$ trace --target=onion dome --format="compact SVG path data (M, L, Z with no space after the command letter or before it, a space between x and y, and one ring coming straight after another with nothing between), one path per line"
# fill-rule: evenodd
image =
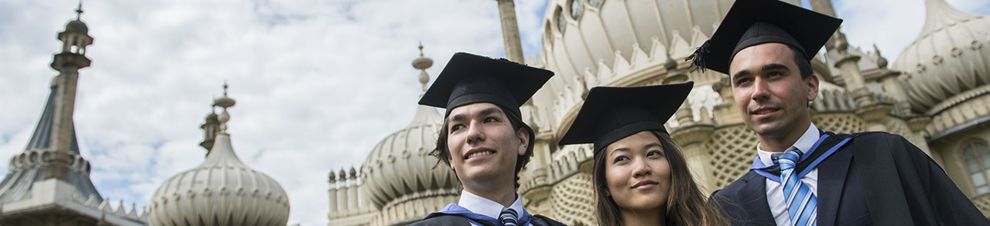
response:
M969 15L951 7L943 0L926 0L927 18L920 35L898 56L892 68L908 73L908 96L912 109L917 112L937 113L949 106L939 106L940 103L965 92L985 85L990 84L990 48L983 48L990 40L990 17Z
M566 76L584 75L586 71L595 74L601 66L612 67L618 56L631 63L635 51L643 51L648 54L653 54L659 62L651 62L662 66L666 62L668 51L671 58L680 59L686 57L696 49L698 44L708 39L715 27L731 6L733 0L696 0L690 1L674 0L626 1L606 0L551 0L544 18L543 52L546 56L546 65L552 70ZM795 0L784 0L795 5Z
M279 183L266 174L252 169L240 161L233 149L229 135L226 131L226 124L230 117L226 109L234 105L234 100L226 96L226 84L224 96L214 101L215 105L223 108L223 112L219 115L220 131L216 134L215 142L204 162L194 168L171 177L157 189L151 201L151 211L148 223L154 225L286 225L289 215L289 205L288 196Z
M360 174L370 202L386 216L385 222L397 222L421 218L423 215L441 208L449 201L456 200L460 187L458 180L450 168L429 154L435 148L443 118L433 107L418 106L415 116L408 126L385 137L373 149L362 166ZM425 71L433 62L421 55L413 61L413 68L421 70L419 82L425 88L429 78ZM421 202L413 202L417 200L432 200ZM402 208L405 204L409 208Z
M411 124L405 128L395 132L384 138L375 146L365 162L361 175L369 194L370 201L379 209L392 201L407 195L432 190L442 190L457 189L460 185L452 171L442 163L437 166L437 158L428 155L435 147L443 118L432 107L419 106Z

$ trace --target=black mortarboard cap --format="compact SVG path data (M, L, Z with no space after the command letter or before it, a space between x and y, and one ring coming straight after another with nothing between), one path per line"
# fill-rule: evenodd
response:
M447 114L456 107L474 103L490 103L500 106L514 116L521 119L520 106L531 98L546 82L554 74L550 71L527 66L502 59L495 59L462 52L458 52L453 55L435 81L429 88L420 100L418 104L447 109Z
M559 145L589 143L594 143L595 154L610 144L638 132L651 130L665 131L663 124L673 115L686 99L693 86L693 81L679 84L636 87L596 87L592 88L574 121L565 135L559 141Z
M838 28L842 20L806 9L801 7L777 0L736 0L710 39L703 44L694 54L691 58L697 67L710 69L727 74L731 60L737 52L751 46L767 43L781 43L793 47L810 61Z

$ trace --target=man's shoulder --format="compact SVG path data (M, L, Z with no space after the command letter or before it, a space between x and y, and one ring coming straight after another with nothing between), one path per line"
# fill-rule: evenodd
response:
M867 132L862 132L850 134L854 137L855 140L861 141L859 142L866 141L890 140L896 140L905 139L901 135L893 134L886 132L872 131Z
M532 225L537 226L565 226L566 224L559 222L548 217L536 214L537 215L533 215L533 219L531 223Z
M853 138L850 146L854 149L873 150L881 149L886 150L897 149L897 151L893 151L890 153L895 155L904 153L900 149L916 149L918 148L904 137L900 135L883 132L863 132L852 134Z
M470 221L465 217L457 215L445 214L440 214L434 213L429 215L424 219L408 224L411 226L461 226L470 225Z
M735 180L731 182L722 188L712 193L712 196L726 197L730 197L740 192L744 188L747 183L753 182L755 177L761 177L753 171L749 171ZM759 182L763 182L760 179Z

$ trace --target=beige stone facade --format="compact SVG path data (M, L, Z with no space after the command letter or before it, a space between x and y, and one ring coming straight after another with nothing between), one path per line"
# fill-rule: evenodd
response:
M550 0L543 26L542 55L528 60L527 64L549 69L557 73L523 110L525 120L538 131L534 156L524 172L519 190L528 209L572 225L594 225L594 195L591 172L592 152L590 145L557 146L556 142L574 118L588 89L595 86L636 86L695 81L695 87L687 101L666 126L681 148L697 181L709 192L725 185L747 171L755 153L756 135L744 126L736 109L725 76L716 72L691 70L686 58L707 39L731 4L732 0L674 1L670 0L640 1L596 0ZM867 131L885 131L903 136L934 158L957 185L987 215L990 211L990 93L990 18L962 13L941 0L926 0L926 24L914 43L907 47L891 66L875 47L866 50L849 45L842 32L837 32L826 46L827 52L813 59L813 67L822 81L820 94L813 104L813 120L819 128L840 133ZM452 173L445 167L432 168L434 161L426 153L432 149L440 118L416 116L419 122L384 139L359 169L350 173L331 173L329 225L393 225L415 220L456 200L458 187ZM831 3L824 0L811 0L814 10L835 16ZM794 5L799 1L784 0Z

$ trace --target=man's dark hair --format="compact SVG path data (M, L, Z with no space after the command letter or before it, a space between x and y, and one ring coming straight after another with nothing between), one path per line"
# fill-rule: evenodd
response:
M520 187L519 180L519 173L529 161L533 153L533 149L535 140L535 133L531 128L522 121L522 119L512 114L508 114L509 111L500 106L496 105L498 107L504 112L513 129L514 133L518 133L520 129L525 129L529 135L529 141L524 155L518 156L515 166L514 176L514 183L516 188ZM449 150L447 146L448 130L448 123L445 119L439 132L436 147L429 154L439 159L437 163L444 162L449 167L451 158Z
M812 59L805 59L803 52L793 47L787 46L792 50L793 56L794 61L798 68L802 79L806 79L813 74L813 70L810 61Z

